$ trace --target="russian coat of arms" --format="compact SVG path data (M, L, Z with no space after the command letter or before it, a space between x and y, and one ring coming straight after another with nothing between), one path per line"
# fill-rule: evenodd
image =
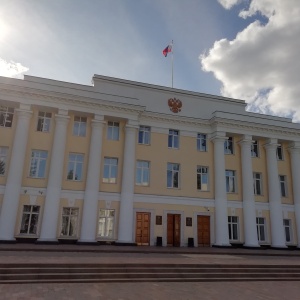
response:
M170 98L169 100L168 98L168 105L170 109L173 113L177 113L181 111L182 106L182 102L178 99L174 98Z

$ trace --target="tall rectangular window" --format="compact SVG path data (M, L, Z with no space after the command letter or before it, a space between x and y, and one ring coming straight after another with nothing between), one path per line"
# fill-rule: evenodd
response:
M8 152L8 147L0 147L0 175L5 175L6 171L7 160Z
M239 239L239 227L238 217L236 216L228 216L228 226L229 236L229 240L234 241L238 241Z
M251 145L251 156L254 157L259 157L259 147L258 142L259 141L255 140L254 141Z
M150 169L150 162L148 161L137 161L136 168L136 185L140 185L147 186L149 185Z
M44 132L49 132L50 130L50 125L51 121L52 113L46 112L41 112L41 110L38 114L38 120L37 127L37 131Z
M286 180L286 176L282 175L279 175L280 188L281 192L281 197L287 197L287 193Z
M84 155L82 154L69 153L68 167L68 171L67 178L69 180L78 181L82 180L83 164L84 159Z
M265 218L259 217L256 218L257 233L258 241L262 242L266 241L266 229Z
M86 136L87 118L87 117L74 116L74 120L73 133L74 136L79 136L83 137Z
M283 223L285 234L287 244L288 243L292 242L292 229L291 220L289 219L285 219L284 218Z
M199 151L203 151L203 152L207 151L207 136L206 134L198 133L197 136L197 150Z
M115 210L111 209L100 209L99 215L98 228L98 235L99 237L112 238L114 237L114 230L115 214Z
M262 177L261 173L255 173L254 171L253 176L254 193L256 195L262 195Z
M108 122L107 133L107 139L110 140L119 140L119 122L114 122L110 121Z
M150 140L151 128L148 126L140 126L139 128L138 139L138 143L141 144L149 145L150 144Z
M179 147L179 132L178 130L174 130L170 129L169 131L168 140L168 147L171 148L178 149Z
M22 234L31 234L35 235L37 234L40 206L32 205L24 205L23 210L21 225L20 232Z
M106 183L116 183L117 179L118 164L118 160L117 158L113 158L105 157L104 160L104 167L103 182Z
M77 225L78 221L79 209L77 208L67 207L63 207L62 212L62 217L61 232L61 236L64 237L76 237L77 233Z
M236 192L236 186L235 171L231 170L227 170L225 171L226 175L226 189L227 193L232 193Z
M47 151L37 150L33 150L31 154L31 156L30 171L29 176L33 178L45 178L46 165L48 153Z
M206 167L201 166L197 166L197 189L201 191L208 191L208 168Z
M224 145L224 153L227 154L233 154L233 137L229 137L227 138L229 139L225 140Z
M276 152L277 156L277 160L283 160L283 148L281 144L277 146L277 154Z
M168 163L167 166L167 187L170 188L179 188L179 179L180 165L175 163Z
M14 109L9 107L0 106L0 127L12 127L13 116L14 114Z

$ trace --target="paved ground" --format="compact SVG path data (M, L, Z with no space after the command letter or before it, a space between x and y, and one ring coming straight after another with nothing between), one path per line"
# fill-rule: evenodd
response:
M300 281L293 282L238 282L223 283L219 282L205 283L105 283L51 284L22 284L0 285L0 299L8 299L12 300L21 299L53 299L57 300L64 299L110 299L125 300L146 299L157 300L162 299L166 300L171 299L216 299L229 300L278 299L300 299ZM0 244L0 264L13 263L118 263L184 263L193 264L197 263L214 264L220 263L241 264L300 264L300 251L230 249L206 248L176 248L142 247L96 246L61 245L53 246L20 244L10 245Z

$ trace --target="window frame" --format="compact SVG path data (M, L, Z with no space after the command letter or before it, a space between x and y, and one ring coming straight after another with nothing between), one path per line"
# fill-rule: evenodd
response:
M196 144L197 148L197 151L203 152L207 152L207 134L199 133L197 133L197 140ZM204 146L203 144L204 142Z
M102 182L104 183L113 184L117 184L118 174L118 165L119 161L118 158L114 157L104 157L103 170ZM115 177L110 176L113 175L113 168L115 168ZM109 177L104 177L108 169L108 173ZM115 163L117 164L112 164L113 161L117 162ZM107 163L108 162L110 163Z
M276 150L276 156L278 161L283 161L284 159L283 149L283 145L282 144L278 144Z
M74 153L70 152L68 157L67 174L67 180L70 181L79 181L79 182L83 180L83 176L84 160L84 154L80 153ZM79 175L76 173L79 168L80 171L79 178L77 176ZM71 156L75 156L75 160L71 160ZM71 163L73 166L73 168L70 168ZM83 159L79 160L81 159L77 159L81 157ZM72 178L68 178L70 177L71 174L72 176ZM81 166L81 167L78 166L82 165ZM69 172L73 171L72 172L72 173Z
M80 137L84 137L86 136L87 128L87 117L82 116L74 115L73 133L73 136Z
M226 168L225 173L225 177L226 189L226 193L237 193L236 171L234 170L227 170ZM233 179L233 191L231 191L229 190L230 184L230 180ZM233 174L231 175L227 173L232 172Z
M228 228L229 240L233 242L235 242L239 241L240 237L239 226L239 217L237 216L228 216ZM236 218L236 221L233 220L233 218ZM236 237L235 239L235 235L236 233Z
M287 182L287 176L285 175L280 175L279 173L278 178L279 176L280 191L281 197L284 198L288 197Z
M30 162L29 169L29 177L35 179L42 179L46 178L47 164L48 155L48 151L44 150L40 150L34 149L31 152ZM40 175L40 168L43 168L40 166L42 166L44 167L43 172L44 173ZM34 174L32 170L33 168L37 168L36 169ZM37 162L37 165L35 166L34 167L34 162ZM45 157L40 156L45 153ZM44 162L44 166L43 164Z
M293 230L292 221L293 220L284 218L283 221L284 230L285 234L285 240L287 244L292 244L293 242ZM287 235L287 231L285 230L288 230L289 234L290 240L288 240ZM289 225L285 224L285 221L288 221Z
M61 216L61 223L60 238L68 238L66 239L73 238L77 238L78 232L79 211L79 208L77 207L62 207ZM70 235L70 230L72 223L71 225L71 220L74 215L76 217L75 224L74 234L72 235ZM64 216L67 220L67 234L65 235L64 236L63 231L64 221L63 223ZM67 213L63 211L69 210L69 212ZM74 210L76 213L77 214L72 213Z
M179 189L180 187L180 164L176 163L169 163L168 161L167 166L167 188L172 189ZM172 183L170 186L169 183L169 174L171 174ZM174 185L174 184L176 181L176 173L177 175L177 186ZM177 171L176 168L176 167L178 167Z
M234 138L232 137L228 137L224 142L224 154L229 155L233 155L234 153Z
M0 105L0 129L1 127L6 128L12 128L13 121L14 117L14 112L15 112L14 108Z
M1 168L1 165L0 166L0 176L6 176L7 171L7 167L8 157L9 147L4 146L0 146L0 164L2 164L3 164ZM4 169L3 174L1 171L2 170Z
M260 154L259 148L259 144L258 140L254 140L251 144L251 157L254 158L258 158Z
M200 191L206 192L209 191L209 167L205 166L202 166L198 165L197 168L197 190ZM205 184L202 179L203 179L204 174L206 177L206 183L207 189L203 189L202 186L202 185L206 185ZM205 170L206 168L206 172L202 172L204 168ZM200 183L200 189L199 186L199 181Z
M97 238L101 239L112 240L115 238L115 232L116 214L116 210L114 209L108 209L100 208L98 211L98 215L97 234ZM98 232L100 232L100 219L103 219L104 221L104 230L102 230L102 232L104 231L104 235L102 235ZM110 225L108 221L108 220L112 220L112 228L110 229L108 228ZM108 215L107 217L106 213L108 212L113 212L113 216ZM104 216L101 216L101 211L104 211ZM110 233L111 231L111 235L107 235L107 229Z
M136 173L135 184L138 186L149 186L150 184L150 161L141 160L137 160L136 163ZM145 177L146 174L147 180L148 181L144 181ZM139 180L138 181L139 174L140 176ZM145 165L146 164L148 165Z
M139 127L138 136L138 144L143 145L150 145L151 141L151 127L149 126L144 125L140 125Z
M41 207L38 205L32 205L24 204L23 207L21 221L19 233L20 235L33 236L37 236L39 232L39 219L40 209ZM26 225L25 223L24 226L29 226L27 227L27 231L24 227L24 231L26 230L26 232L20 232L22 231L23 222L24 223L26 222L25 215L29 215L29 217L28 224ZM34 226L33 229L35 232L31 233L32 223L31 225L33 215L36 216L37 214L36 222L37 223L32 226ZM30 211L25 211L25 207L31 208L30 209ZM36 208L34 207L38 208L38 212L33 211L33 208Z
M254 195L257 196L262 196L263 194L263 190L262 177L262 173L257 172L253 172L253 179ZM257 182L259 182L259 185L260 193L257 192ZM256 177L256 175L259 175L259 178Z
M257 234L257 238L260 244L261 243L266 243L267 241L267 231L266 222L266 218L262 217L256 217L256 222ZM259 229L263 228L263 231L264 239L261 239L261 230ZM262 221L263 219L263 223L259 223L259 221Z
M107 124L107 140L115 141L119 141L120 137L120 122L114 121L108 121Z
M171 149L179 149L179 130L171 129L169 129L168 140L168 148Z
M39 111L38 113L37 124L36 131L41 132L50 132L50 128L51 124L52 114L51 112Z

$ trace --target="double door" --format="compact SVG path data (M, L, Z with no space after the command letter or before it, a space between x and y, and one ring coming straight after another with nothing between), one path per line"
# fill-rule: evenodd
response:
M198 214L197 218L197 222L198 240L198 246L210 246L210 216L199 216Z
M180 237L181 219L181 215L179 214L167 214L167 245L170 246L180 247Z
M142 212L137 212L136 215L136 243L139 245L150 245L150 213Z

